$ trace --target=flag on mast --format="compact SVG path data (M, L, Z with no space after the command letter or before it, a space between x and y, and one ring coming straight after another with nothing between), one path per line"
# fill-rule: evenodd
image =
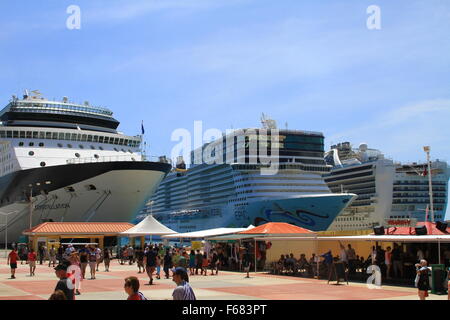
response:
M143 121L142 119L141 126L141 130L143 136L145 132L144 128Z

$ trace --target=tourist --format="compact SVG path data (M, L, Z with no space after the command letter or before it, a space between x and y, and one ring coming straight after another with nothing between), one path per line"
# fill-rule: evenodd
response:
M311 266L306 258L306 255L302 253L300 256L299 260L297 262L297 268L301 270L305 270L308 274L311 274L312 273Z
M195 251L193 250L190 251L189 260L189 265L190 275L192 276L194 274L194 270L196 265L196 258Z
M417 274L415 283L417 288L418 288L418 293L420 300L425 300L428 295L428 290L430 289L429 282L429 269L427 266L427 261L423 259L419 263L415 265Z
M63 258L64 250L62 245L60 245L57 250L57 256L58 264L61 264L63 262Z
M391 248L389 245L386 249L385 256L385 263L387 268L386 273L386 277L387 279L391 279L392 263L392 255Z
M99 266L103 259L102 258L102 251L98 246L97 244L95 247L96 263L96 271L99 271Z
M138 278L134 277L135 276L131 276L126 278L125 279L124 289L128 296L127 300L147 300L145 296L139 291L140 285Z
M173 275L173 281L175 282L177 286L174 290L172 295L174 300L196 300L196 298L194 292L192 288L189 284L189 278L186 269L185 269L181 267L178 267L174 270Z
M214 250L212 253L210 268L211 268L211 275L214 275L214 270L216 271L216 275L218 275L219 265L220 262L219 259L217 252Z
M105 272L109 272L110 263L111 259L111 253L109 249L105 247L103 255L103 259L105 267Z
M124 265L128 259L128 247L126 246L124 246L122 250L121 261L121 265Z
M18 253L17 252L17 248L13 247L12 251L9 254L7 260L7 264L9 264L11 269L11 279L15 279L15 272L17 268L17 262L19 259Z
M417 256L417 260L420 261L425 259L425 257L423 252L421 248L418 248L416 255Z
M77 273L76 272L75 270L76 269L81 270L80 265L81 265L79 255L76 251L72 253L68 260L71 266L75 266L75 269L73 269L72 269L73 274ZM80 279L75 279L75 293L76 295L80 295L81 294L79 290L80 288Z
M33 249L32 248L28 254L27 260L29 265L30 271L30 277L35 275L36 264L37 256Z
M448 247L444 250L443 254L445 267L448 268L450 268L450 248ZM450 271L449 274L450 276Z
M172 255L172 259L173 267L178 267L179 265L179 260L180 256L179 249L174 249Z
M348 265L348 261L347 252L343 244L339 241L340 249L340 261L343 262L345 269Z
M402 279L403 277L403 252L401 247L396 243L394 243L394 245L391 256L392 267L393 267L395 277L398 278L399 274Z
M324 266L325 266L327 270L327 274L329 273L331 269L331 265L333 262L333 258L331 249L329 249L328 252L325 253L320 256L324 258Z
M57 258L57 251L54 246L53 244L51 248L49 251L49 263L48 267L50 267L52 263L53 265L51 266L55 267Z
M155 251L157 251L156 258L156 278L159 279L160 279L161 266L163 259L162 261L162 256L159 255L159 252L157 248L155 248Z
M64 260L68 260L71 255L75 250L76 249L74 249L72 244L68 244L68 246L64 252L63 258Z
M376 250L375 246L372 246L371 254L369 256L372 265L375 265L376 263L377 250Z
M88 261L90 269L91 278L89 279L96 279L95 275L96 271L97 258L97 254L93 246L89 248L88 257Z
M129 265L132 265L134 262L134 250L132 246L129 246L127 249L127 256L129 261Z
M202 271L201 269L202 275L204 272L204 276L207 276L207 269L209 265L209 260L207 256L206 251L203 255L202 262Z
M187 268L188 262L185 251L183 250L179 257L178 261L178 265L176 266L179 266L185 269Z
M67 299L63 291L61 290L55 290L53 294L49 297L49 300L67 300Z
M244 254L243 257L243 263L244 271L247 273L246 278L250 278L249 274L252 260L250 253L248 249L246 249Z
M346 253L348 261L349 271L350 274L354 274L356 271L355 265L357 262L356 254L355 249L352 248L350 244L348 244L348 249L347 247Z
M144 252L142 248L140 247L139 246L136 250L135 255L136 253L136 258L138 269L138 273L142 273L145 271L144 260ZM142 268L142 272L141 270Z
M41 243L41 245L39 245L38 249L39 257L40 265L44 264L43 263L44 257L44 247Z
M203 255L200 252L200 250L197 250L196 257L196 263L195 274L198 275L198 271L199 269L202 270Z
M21 262L22 265L25 260L26 264L28 260L28 255L29 249L28 251L28 246L21 246L19 253L20 258Z
M86 267L87 269L88 262L89 250L87 244L85 247L79 250L80 265L81 269L82 279L85 279Z
M55 269L55 273L59 280L56 286L54 291L59 290L61 290L64 294L68 301L69 300L75 300L74 289L70 289L68 285L68 284L70 280L68 280L67 269L68 267L66 263L65 263L57 265L54 269Z
M154 249L152 245L150 245L148 250L145 254L144 259L144 264L146 267L146 271L149 278L149 285L153 285L153 277L152 275L155 270L156 266L156 261L157 251L155 250Z
M165 278L168 279L169 279L169 270L174 267L173 266L172 257L169 249L167 249L164 256L164 263L163 270L164 268Z

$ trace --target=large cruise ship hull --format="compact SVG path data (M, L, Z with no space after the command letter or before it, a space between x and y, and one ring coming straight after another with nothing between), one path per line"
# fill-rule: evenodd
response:
M148 162L119 161L115 162L106 162L64 165L24 170L12 173L0 179L0 194L2 201L0 208L1 213L11 213L8 217L8 242L17 241L24 230L29 228L31 215L32 227L44 221L59 221L84 222L88 221L115 222L127 222L132 220L148 198L153 194L160 183L170 169L170 165L162 163ZM0 228L0 243L5 237L5 227L3 224ZM32 191L33 199L31 212L29 199L30 191Z
M167 212L154 215L158 220L173 230L180 232L187 232L212 228L223 227L246 227L251 224L256 226L268 222L285 222L315 231L321 231L326 230L333 221L349 204L357 196L353 194L325 194L321 195L305 195L280 199L267 199L259 201L248 202L246 206L231 204L220 207L206 207L195 213L180 214Z

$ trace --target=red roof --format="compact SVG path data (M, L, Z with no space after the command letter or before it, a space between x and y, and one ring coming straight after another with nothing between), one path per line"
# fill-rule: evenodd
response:
M270 222L265 224L264 224L246 231L238 232L241 234L303 234L314 233L313 231L296 226L287 223L275 222Z
M45 222L23 232L25 234L35 234L33 233L42 234L113 234L123 232L129 229L135 225L130 223L118 222Z
M388 228L385 228L385 234L388 235L414 235L416 234L415 229L415 227L392 227ZM445 235L450 233L450 227L447 228L447 233L445 233L437 229L435 223L427 222L419 222L418 221L417 226L421 226L426 225L427 229L427 234L430 235Z

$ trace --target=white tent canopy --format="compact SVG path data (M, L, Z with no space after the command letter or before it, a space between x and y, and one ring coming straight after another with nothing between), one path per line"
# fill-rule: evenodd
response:
M150 235L159 235L176 234L176 232L172 230L165 226L155 219L152 215L149 215L139 223L133 227L121 233L122 236L127 236L134 237Z
M163 236L161 237L167 239L188 238L202 238L221 235L238 233L239 232L253 228L255 227L251 225L247 228L217 228L197 231L193 232L185 233L181 233L170 235Z

